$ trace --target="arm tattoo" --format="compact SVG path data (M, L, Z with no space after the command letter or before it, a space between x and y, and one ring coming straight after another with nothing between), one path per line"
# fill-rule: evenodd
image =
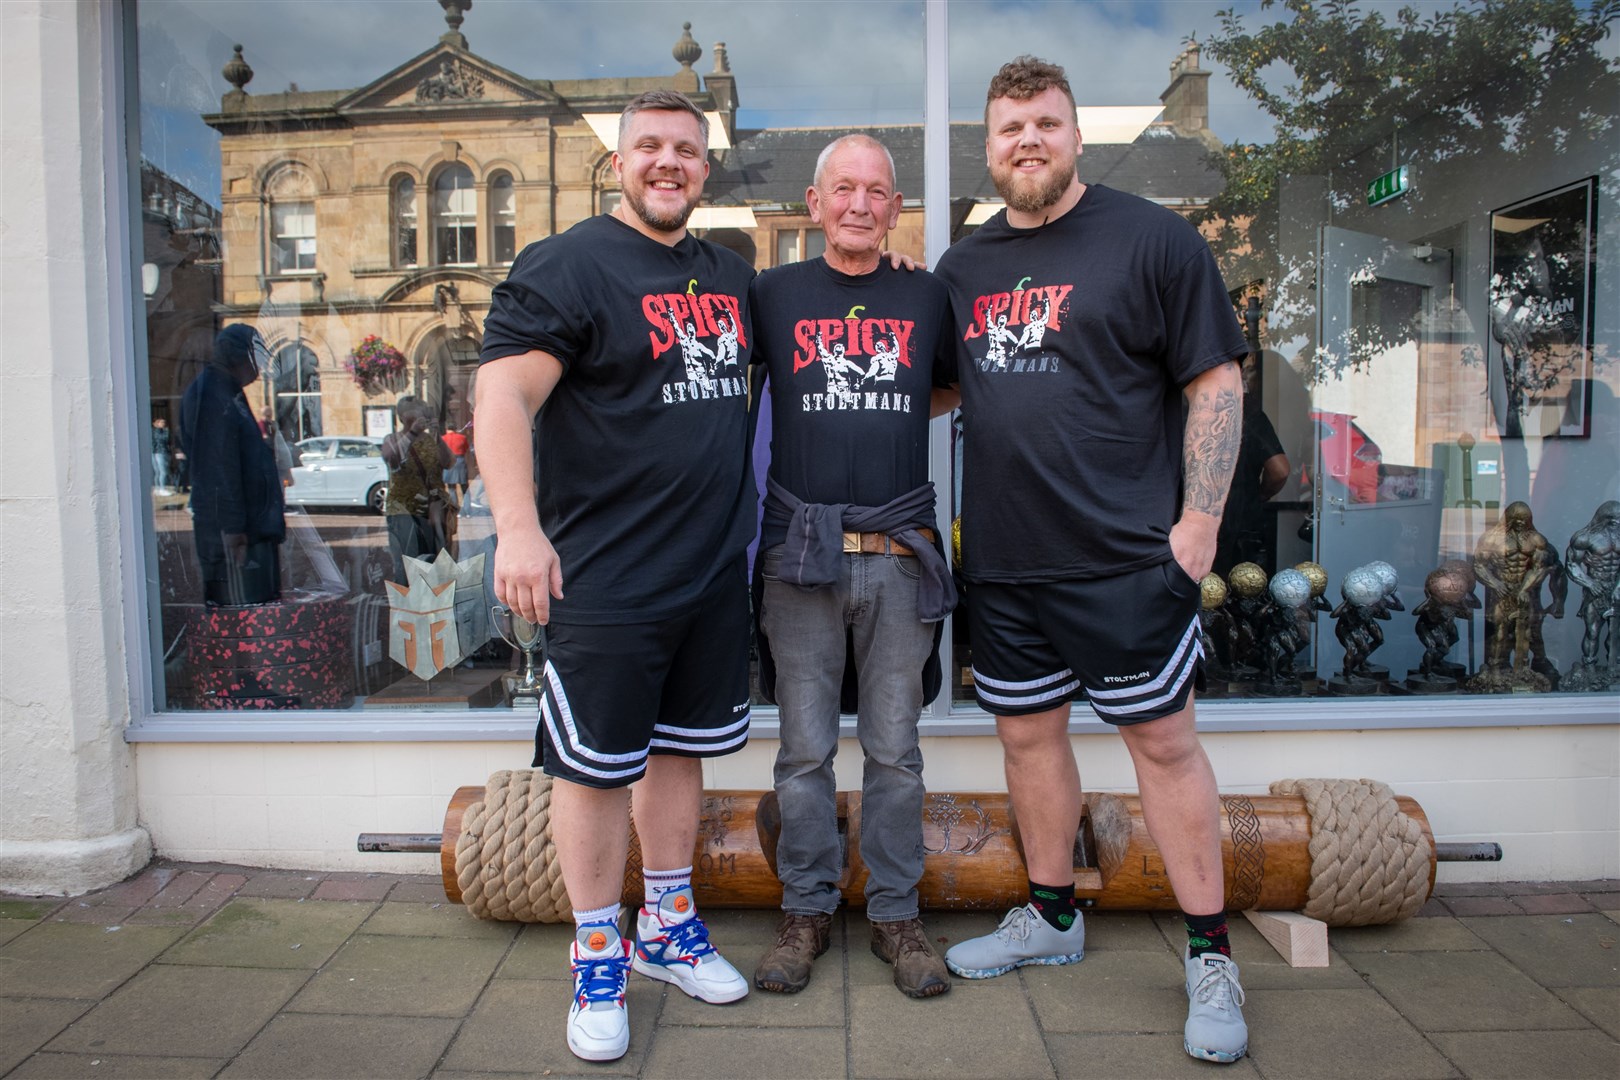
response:
M1190 407L1184 439L1184 469L1185 483L1184 510L1196 510L1218 518L1222 514L1241 445L1242 411L1240 383L1235 379L1200 380L1190 388Z

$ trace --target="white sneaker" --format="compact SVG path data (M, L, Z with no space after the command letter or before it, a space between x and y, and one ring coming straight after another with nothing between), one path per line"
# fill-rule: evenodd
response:
M654 979L670 983L696 999L713 1004L729 1003L745 997L750 989L747 980L715 950L710 942L706 926L697 913L690 885L664 892L655 911L643 906L638 913L633 965L637 972Z
M960 942L946 952L945 961L948 968L959 976L972 979L995 977L1026 965L1061 965L1079 962L1084 958L1084 924L1080 912L1076 912L1073 925L1063 932L1053 928L1031 904L1010 910L996 929L990 934Z
M630 944L622 938L615 926L608 924L588 924L578 928L571 952L574 995L567 1022L567 1041L569 1048L576 1056L588 1061L611 1061L622 1057L628 1049L629 1033L625 994L630 962Z
M1184 1028L1184 1051L1193 1058L1223 1063L1235 1062L1246 1054L1248 1047L1248 1030L1241 1009L1246 997L1239 981L1238 967L1229 957L1216 953L1206 953L1192 959L1184 954L1189 1011Z

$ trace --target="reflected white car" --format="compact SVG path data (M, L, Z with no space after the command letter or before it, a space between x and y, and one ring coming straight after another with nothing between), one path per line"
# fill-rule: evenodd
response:
M324 436L302 440L297 445L301 463L291 470L292 483L284 490L287 503L307 506L360 506L382 514L387 488L388 469L381 455L382 438L363 436Z

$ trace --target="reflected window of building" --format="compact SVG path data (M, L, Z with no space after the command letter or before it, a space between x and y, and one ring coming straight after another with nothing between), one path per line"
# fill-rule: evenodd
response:
M291 444L322 434L321 403L321 385L317 357L312 350L300 344L287 346L276 355L271 372L275 422L283 438Z
M466 165L454 163L443 168L434 178L432 211L435 240L435 263L443 265L476 265L477 197L472 172Z
M306 201L292 202L276 202L271 205L272 272L280 274L314 272L316 264L316 239L314 203Z
M776 265L782 265L816 258L824 254L826 249L826 237L819 227L812 227L805 229L785 229L777 232Z
M394 224L394 265L400 267L415 267L418 263L418 219L416 205L416 182L411 176L400 176L394 181L392 216Z
M495 174L490 185L490 198L494 263L503 265L513 262L516 252L516 216L514 182L510 174L502 172Z

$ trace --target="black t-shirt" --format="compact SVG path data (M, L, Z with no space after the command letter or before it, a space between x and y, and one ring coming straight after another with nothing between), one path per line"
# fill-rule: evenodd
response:
M565 372L539 414L539 519L561 559L566 599L552 601L557 618L582 623L652 621L679 613L743 555L753 531L754 490L746 453L746 372L754 336L745 301L753 270L736 254L688 235L672 248L655 241L607 214L526 247L492 297L481 355L482 362L539 349L557 358Z
M964 436L962 539L964 574L971 580L1029 582L1109 576L1169 560L1168 531L1178 516L1184 405L1180 389L1203 371L1246 354L1247 348L1208 243L1181 216L1146 201L1093 183L1073 210L1033 230L1010 227L1004 211L943 254L936 272L950 289L959 347Z
M924 271L893 270L885 260L876 271L860 276L843 275L819 258L766 271L755 280L750 295L756 333L754 362L766 365L771 385L771 477L797 497L811 503L880 506L928 481L927 434L931 388L951 385L956 378L948 294L941 281ZM786 523L766 518L760 542L767 547L782 542Z

